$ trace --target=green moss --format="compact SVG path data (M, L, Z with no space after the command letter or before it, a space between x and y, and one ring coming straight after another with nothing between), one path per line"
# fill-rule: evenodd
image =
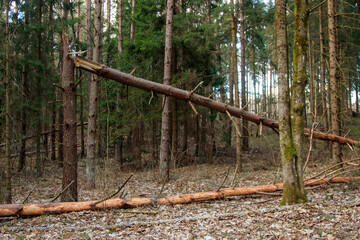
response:
M283 197L281 202L280 205L287 205L300 204L308 202L307 195L305 191L303 192L299 189L296 188L296 187L289 183L284 183Z
M295 155L296 157L296 150L294 145L292 144L290 145L286 145L285 147L285 151L286 161L291 161L294 157Z

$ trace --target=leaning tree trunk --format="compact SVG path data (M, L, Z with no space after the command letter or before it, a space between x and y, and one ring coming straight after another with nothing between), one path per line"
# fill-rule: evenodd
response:
M171 135L172 133L171 128L172 124L171 117L171 98L168 96L164 96L164 101L162 115L161 137L160 150L160 161L159 163L160 181L167 181L169 177L169 171L171 156ZM174 0L168 0L167 3L166 26L165 52L164 63L164 78L163 82L167 85L171 85L171 79L172 75L171 71L172 67L172 40L173 26L174 4Z
M62 36L63 42L62 77L61 75L63 92L62 94L63 98L64 116L63 126L64 134L64 149L63 176L62 188L64 189L70 184L72 185L63 193L61 198L63 202L72 201L77 201L78 197L77 190L77 157L76 134L77 127L76 122L76 88L74 80L74 64L69 54L69 46L65 28L64 27ZM63 19L67 19L67 11L65 7L63 10ZM70 0L66 0L63 4L68 4Z
M260 116L255 114L229 105L194 93L167 85L161 84L133 76L94 62L77 56L75 64L76 66L85 70L101 76L105 78L111 79L123 84L148 91L152 91L155 93L161 94L175 98L209 108L222 113L226 113L227 112L234 117L243 118L256 124L262 123L263 126L269 127L274 130L279 128L279 123L274 120ZM321 140L331 141L335 141L341 144L359 145L359 141L354 140L331 134L322 133L314 130L313 134L313 138ZM310 129L306 128L304 130L304 136L310 136Z
M330 67L329 71L330 79L329 78L330 86L330 100L331 130L332 134L340 135L340 121L339 117L340 113L340 107L339 109L340 102L338 93L340 90L340 86L337 72L338 70L337 64L338 62L337 48L336 25L336 6L335 0L328 0L328 22L329 44L329 57ZM341 148L340 144L333 143L332 148L332 157L333 161L338 163L342 161L340 156L341 154Z

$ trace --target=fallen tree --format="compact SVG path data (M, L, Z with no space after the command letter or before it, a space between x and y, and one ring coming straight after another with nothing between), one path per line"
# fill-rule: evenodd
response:
M279 125L277 121L267 118L258 115L226 104L194 93L189 91L184 90L167 85L150 81L148 80L136 77L130 74L127 74L111 68L80 57L76 57L75 66L105 78L111 79L126 85L172 97L206 107L222 113L228 113L234 117L243 118L256 124L260 124L274 129L278 129ZM313 138L337 142L341 144L358 145L359 141L354 140L331 134L322 133L317 131L313 131ZM310 136L311 132L308 128L304 128L304 135Z
M155 199L147 198L133 198L128 200L121 198L111 199L101 202L97 201L75 202L44 203L40 204L8 204L0 205L0 217L21 216L36 216L46 214L56 214L79 211L94 210L100 210L112 208L133 208L146 205L169 204L181 204L220 199L224 199L233 196L240 196L266 193L279 191L283 189L283 184L273 184L271 185L266 185L243 188L226 188L220 191L204 192L200 192L196 193L179 195ZM316 186L331 183L347 183L356 181L360 181L360 177L336 177L328 179L310 180L305 182L305 186Z

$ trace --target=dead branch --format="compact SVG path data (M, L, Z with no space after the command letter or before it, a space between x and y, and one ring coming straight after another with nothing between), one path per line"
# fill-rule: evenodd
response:
M96 202L91 204L92 207L95 206L95 205L105 201L113 197L119 193L131 178L133 175L132 173L126 180L115 193L101 200L97 201ZM120 194L123 195L123 194L124 193Z
M53 202L61 196L74 182L74 180L73 180L68 184L69 185L65 187L58 195L53 198L50 202Z

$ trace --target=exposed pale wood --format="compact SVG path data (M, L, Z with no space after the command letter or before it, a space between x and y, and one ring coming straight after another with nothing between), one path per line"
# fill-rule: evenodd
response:
M211 200L222 199L233 196L249 195L267 192L275 192L283 189L283 184L275 184L273 185L266 185L242 188L226 188L220 191L206 192L200 192L196 193L179 195L156 199L144 198L121 199L121 198L107 200L97 205L92 205L98 201L74 202L46 203L42 204L8 204L0 205L0 217L21 216L34 216L46 214L57 214L69 212L92 210L100 210L112 208L133 208L146 205L159 204L183 204ZM313 180L304 183L307 186L313 186L331 183L344 183L360 181L360 177L337 177L330 179Z
M195 104L210 108L225 114L227 110L231 115L239 118L243 118L256 124L260 124L260 122L265 126L272 128L278 129L279 125L277 121L267 118L258 115L226 104L200 95L184 90L167 85L150 81L127 74L111 68L77 56L75 63L77 67L81 68L103 77L117 81L126 85L157 93L162 94L186 101L190 101ZM342 137L336 135L323 133L315 131L313 137L317 139L336 142L343 144L358 145L359 141L354 140ZM304 133L306 136L310 136L310 129L305 128Z

